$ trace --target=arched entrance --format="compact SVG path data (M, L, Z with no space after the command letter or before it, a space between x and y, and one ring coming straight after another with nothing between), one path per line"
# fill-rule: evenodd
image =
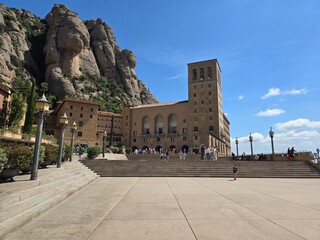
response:
M158 153L160 153L160 150L163 148L159 145L158 145L155 147L155 151Z
M188 153L189 149L190 148L186 145L184 145L181 147L181 151L187 153Z
M132 153L137 153L134 151L139 150L138 147L134 146L133 146L132 149Z
M149 147L147 146L143 146L142 149L142 153L149 153Z

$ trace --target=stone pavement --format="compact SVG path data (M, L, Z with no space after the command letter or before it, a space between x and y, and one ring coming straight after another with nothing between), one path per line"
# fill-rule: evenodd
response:
M282 239L294 240L299 239L320 240L320 179L239 179L235 181L223 178L143 178L139 177L133 178L117 177L119 178L99 178L64 201L47 211L6 238L12 240L28 239L39 240L47 239L64 240L70 239L79 240L99 240L134 239L138 240L151 239L195 239L199 240L212 239L241 239L245 240Z

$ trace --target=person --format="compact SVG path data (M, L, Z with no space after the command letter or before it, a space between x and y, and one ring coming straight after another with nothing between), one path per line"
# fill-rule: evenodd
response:
M210 150L210 160L213 161L215 157L214 154L214 149L211 145Z
M206 159L208 161L210 161L210 150L209 146L205 149Z
M215 147L214 150L214 160L217 161L218 159L218 154L219 150L218 152L218 147Z
M294 160L295 154L294 155L295 151L294 147L292 147L290 151L290 157L293 161Z
M234 180L237 180L237 175L238 169L236 164L234 164L233 168Z
M200 154L201 152L201 160L204 161L205 161L204 158L205 150L205 146L203 145L201 145Z
M287 159L290 160L291 158L291 151L289 147L288 146L287 155Z
M186 154L187 156L186 149L183 149L182 158L182 160L186 160Z

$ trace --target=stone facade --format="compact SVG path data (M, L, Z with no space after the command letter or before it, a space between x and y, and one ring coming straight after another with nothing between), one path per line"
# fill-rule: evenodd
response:
M47 133L59 138L60 130L58 116L62 116L65 112L69 118L69 125L66 130L65 135L65 142L69 143L71 136L69 127L74 121L78 124L78 129L75 138L75 143L84 143L90 145L102 145L103 133L106 131L108 135L107 140L107 145L110 141L111 133L111 129L113 129L112 142L122 144L128 147L134 148L145 149L151 148L157 151L161 149L194 151L199 150L201 145L218 147L220 155L225 156L231 156L229 121L223 112L222 103L222 94L221 71L218 61L215 59L188 64L188 100L175 102L141 105L134 107L125 107L122 111L122 115L109 112L98 111L98 104L87 100L66 99L60 103L47 119L44 126Z
M175 149L179 151L185 149L190 151L192 149L199 149L201 145L218 147L220 155L229 156L231 151L230 140L229 121L223 112L222 103L222 94L221 71L218 61L215 59L188 64L188 100L184 101L168 103L143 105L123 109L123 125L124 145L139 149L154 148L157 152L160 149Z

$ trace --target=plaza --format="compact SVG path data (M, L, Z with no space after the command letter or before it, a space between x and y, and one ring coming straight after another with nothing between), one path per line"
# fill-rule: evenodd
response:
M73 239L77 240L86 239L90 240L127 239L196 239L200 240L209 239L233 239L240 238L248 240L253 239L302 239L315 240L320 239L320 204L319 179L262 179L244 178L236 180L225 178L184 178L162 177L147 178L139 177L100 177L60 203L48 210L5 238L6 240L31 239Z

